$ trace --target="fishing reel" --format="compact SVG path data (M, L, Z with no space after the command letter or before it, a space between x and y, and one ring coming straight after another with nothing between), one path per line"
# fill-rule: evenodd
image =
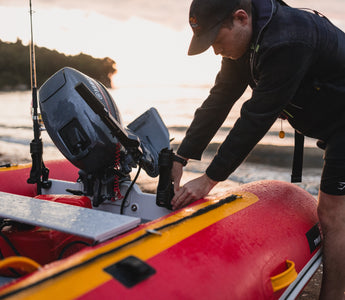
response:
M54 144L69 161L80 169L79 175L84 187L84 194L93 197L93 205L97 206L106 200L116 198L116 184L123 180L129 180L129 174L133 168L138 166L144 169L149 176L156 177L159 173L158 157L161 150L170 147L169 133L156 109L151 108L125 127L124 126L118 109L113 99L105 87L99 82L74 69L66 67L57 72L44 83L39 91L39 100L42 117L46 129Z

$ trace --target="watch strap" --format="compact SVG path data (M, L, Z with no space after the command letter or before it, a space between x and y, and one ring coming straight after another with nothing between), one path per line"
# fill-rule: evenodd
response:
M188 165L187 164L187 160L185 160L185 159L181 157L176 155L175 153L173 156L173 161L179 162L180 163L184 166Z

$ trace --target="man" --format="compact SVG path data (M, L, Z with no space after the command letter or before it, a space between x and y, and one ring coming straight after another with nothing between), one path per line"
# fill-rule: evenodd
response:
M177 152L182 159L201 159L202 153L227 116L233 105L240 97L249 84L252 89L252 98L243 104L240 117L236 122L203 175L179 187L183 165L179 162L174 162L172 172L174 183L175 195L171 203L175 210L207 195L218 182L226 179L242 162L269 129L278 117L284 115L295 129L308 136L321 140L325 146L325 162L321 180L318 209L318 213L323 233L324 273L320 299L343 299L345 288L345 84L345 34L317 13L292 8L279 0L193 0L190 9L190 24L194 33L189 50L188 55L199 54L212 46L215 53L223 56L221 69L209 96L195 113L194 118Z

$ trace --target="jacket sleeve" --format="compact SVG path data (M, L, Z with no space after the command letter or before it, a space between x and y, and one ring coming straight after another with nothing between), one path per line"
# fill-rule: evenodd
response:
M280 45L270 49L261 55L257 67L258 84L253 90L251 99L244 103L241 110L241 115L228 135L218 150L216 155L206 171L206 174L212 179L216 181L221 181L226 179L243 161L254 147L268 131L287 104L291 101L302 81L309 69L313 59L313 50L306 45L301 44Z
M249 72L245 72L250 68L246 57L238 61L234 61L223 57L221 69L216 78L215 84L211 90L209 95L200 107L196 111L192 122L186 133L185 137L179 147L177 153L184 157L200 160L203 152L209 143L225 120L235 102L238 100L245 90L248 84Z

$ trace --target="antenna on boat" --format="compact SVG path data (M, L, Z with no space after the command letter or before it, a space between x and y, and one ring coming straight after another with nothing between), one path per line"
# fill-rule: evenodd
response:
M35 49L33 37L33 30L32 15L33 13L31 0L29 0L30 10L30 24L31 30L30 55L30 65L31 79L32 101L32 116L33 124L34 138L30 144L30 151L32 159L32 165L30 173L30 177L26 180L30 184L37 184L37 194L41 194L41 188L46 186L46 188L50 187L51 183L48 179L49 171L44 165L42 156L43 152L43 145L41 137L41 133L39 119L38 108L37 91L36 70L35 53Z

